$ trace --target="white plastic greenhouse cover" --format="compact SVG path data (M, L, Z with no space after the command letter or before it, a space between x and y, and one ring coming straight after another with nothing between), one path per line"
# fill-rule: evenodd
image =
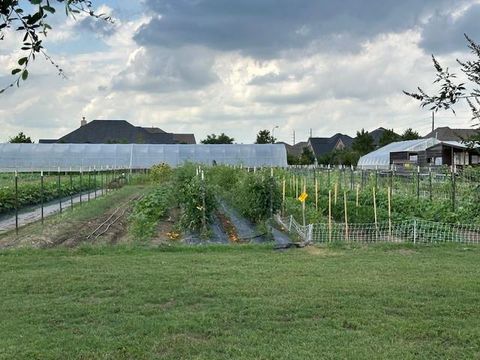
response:
M201 163L207 165L217 164L240 165L247 167L255 167L266 166L283 167L287 166L286 150L284 144L250 144L208 145L204 144L192 145L171 144L167 145L151 144L9 144L0 144L0 171L55 171L59 168L64 171L70 170L75 171L91 169L119 168L126 169L144 169L160 163L166 163L172 166L177 166L187 162Z
M358 167L365 169L390 169L390 153L395 152L401 152L405 151L412 152L424 151L428 148L441 142L434 138L426 138L428 139L423 139L395 142L387 145L363 156L359 160Z

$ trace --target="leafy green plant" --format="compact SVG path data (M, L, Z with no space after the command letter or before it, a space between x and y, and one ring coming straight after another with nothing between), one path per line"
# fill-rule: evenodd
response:
M159 220L167 216L169 210L173 202L172 186L163 186L156 189L135 203L135 205L129 218L130 222L130 231L138 240L144 240L153 237Z
M178 186L176 193L182 211L181 224L186 229L203 232L207 230L207 224L211 221L212 215L216 207L216 200L214 194L214 189L212 185L205 181L199 176L195 176L189 179L187 179L182 183L177 184Z
M171 180L171 179L173 175L173 171L171 167L167 164L163 163L161 164L155 165L151 167L150 172L150 177L154 183L164 183Z

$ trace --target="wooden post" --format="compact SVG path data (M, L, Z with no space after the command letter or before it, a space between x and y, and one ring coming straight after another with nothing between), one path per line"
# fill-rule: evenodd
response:
M334 205L338 204L337 203L338 189L338 184L339 183L335 182L334 187Z
M315 206L317 213L318 211L318 179L315 179Z
M391 239L392 233L392 227L391 210L391 189L392 188L388 187L388 210L389 228L389 239Z
M378 220L377 213L376 196L376 190L374 186L373 189L373 199L374 213L374 217L375 227L378 228Z
M286 180L284 177L283 181L282 192L282 214L285 215L285 206L286 190Z
M357 184L356 189L356 206L358 209L359 205L359 196L360 184Z
M300 197L299 196L299 184L298 177L295 177L295 186L296 198Z
M349 236L348 219L348 213L347 198L347 194L345 190L344 192L344 205L345 229L345 240L348 241L349 241Z
M18 174L16 170L15 171L14 178L15 198L15 225L16 235L18 235L19 225L18 213L19 209L19 205L18 188Z
M40 179L41 185L40 183L41 189L41 222L43 226L44 220L44 175L43 171L41 171L40 175Z
M303 222L303 226L306 226L306 218L305 213L306 201L305 199L302 203L302 210ZM304 184L303 191L305 194L306 190L306 184Z
M329 194L328 213L328 219L329 237L329 242L333 241L332 240L332 192L333 191L329 190Z

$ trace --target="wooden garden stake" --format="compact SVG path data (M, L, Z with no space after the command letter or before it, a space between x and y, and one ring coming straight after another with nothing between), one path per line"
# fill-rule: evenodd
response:
M282 194L282 208L283 216L285 213L285 206L286 190L286 180L284 177L283 181Z
M360 184L357 184L356 189L356 206L358 209L359 205L359 196Z
M374 217L375 227L378 228L377 208L376 201L376 190L374 186L373 188L373 199L374 213Z
M389 238L391 238L392 232L392 228L391 211L391 189L392 188L388 187L388 209L389 227Z
M318 179L315 179L315 203L316 211L318 211Z
M333 241L332 240L332 192L333 191L329 190L329 195L328 214L328 219L329 237L329 242Z
M303 222L303 226L306 226L306 218L305 213L306 201L305 199L302 203L302 210ZM306 192L306 184L304 183L303 190L304 195Z
M334 189L334 205L338 204L337 203L338 189L338 184L339 183L335 182Z
M344 192L344 209L345 215L344 213L345 219L345 237L346 241L349 241L349 236L348 219L348 212L347 199L347 195L345 190Z

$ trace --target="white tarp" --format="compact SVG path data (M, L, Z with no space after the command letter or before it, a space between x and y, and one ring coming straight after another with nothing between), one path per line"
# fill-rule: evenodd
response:
M91 169L119 168L128 169L144 169L160 163L166 163L172 166L177 166L187 162L201 163L207 165L217 164L240 165L247 167L255 167L266 166L283 167L287 166L286 150L284 144L248 144L214 145L200 144L194 145L172 144L165 145L153 144L9 144L0 144L0 171L55 171L59 168L63 171L75 171Z
M428 138L426 139L422 139L405 141L395 142L387 145L363 156L359 160L358 167L365 169L390 169L390 153L395 152L417 152L424 151L428 148L441 142L434 138Z

